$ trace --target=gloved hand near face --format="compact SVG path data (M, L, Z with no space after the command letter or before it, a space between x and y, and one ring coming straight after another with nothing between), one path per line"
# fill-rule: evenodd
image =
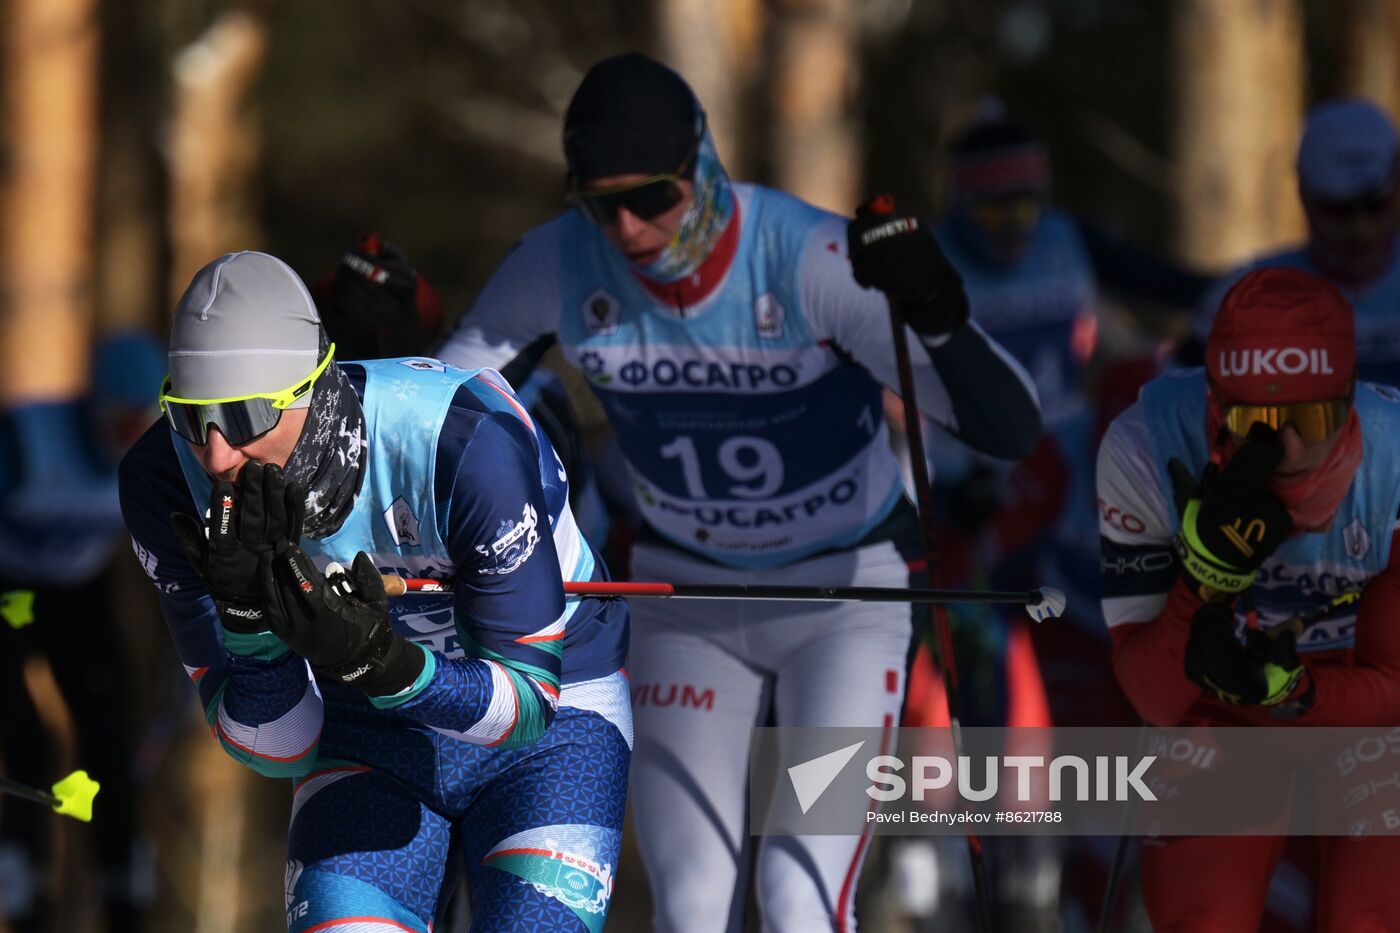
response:
M194 569L204 582L219 612L222 625L230 632L250 635L269 630L264 615L265 604L257 570L262 556L279 541L294 542L301 539L305 493L301 486L287 487L281 468L253 461L244 466L237 485L221 481L213 484L206 526L185 513L171 513L171 524Z

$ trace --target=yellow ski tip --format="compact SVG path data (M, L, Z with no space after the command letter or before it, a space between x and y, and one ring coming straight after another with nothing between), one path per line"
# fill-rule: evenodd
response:
M86 771L79 770L72 773L52 786L52 792L59 802L54 808L56 812L67 815L84 822L91 822L93 801L100 788L100 783L90 778Z

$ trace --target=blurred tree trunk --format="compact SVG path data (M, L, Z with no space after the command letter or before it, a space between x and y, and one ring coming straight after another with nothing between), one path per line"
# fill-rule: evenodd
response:
M158 149L160 105L166 98L162 55L154 41L149 0L105 0L101 7L103 42L102 52L101 153L97 229L96 326L107 331L138 327L154 328L164 339L166 314L163 156Z
M1375 101L1388 111L1394 119L1400 120L1400 63L1397 59L1397 46L1400 42L1400 5L1391 0L1345 0L1340 10L1343 21L1343 44L1340 61L1345 71L1342 82L1345 93L1365 96Z
M129 137L109 137L103 160L101 227L97 253L97 322L105 332L139 327L152 330L164 340L166 333L166 294L160 272L162 265L163 216L158 212L159 198L148 152L140 139Z
M745 101L757 75L756 64L761 56L761 0L661 0L658 11L661 57L687 79L705 110L721 159L734 177L748 177L755 158L746 130Z
M258 247L263 239L257 223L254 172L261 154L261 133L247 112L248 97L263 65L267 45L266 24L247 10L234 10L220 16L200 38L178 54L174 64L174 96L169 139L171 188L169 225L172 244L171 292L178 297L198 269L226 251Z
M94 0L9 0L3 47L7 159L0 212L0 268L4 289L0 313L0 396L10 400L72 397L86 386L91 307L93 191L97 138L96 80L98 28Z
M859 77L855 0L779 0L771 25L769 86L773 119L771 130L771 161L775 185L819 206L842 213L851 214L860 196L862 157L854 111L855 87Z
M1175 131L1174 156L1179 217L1178 252L1182 258L1203 268L1224 268L1270 247L1299 240L1305 232L1293 166L1303 107L1304 57L1301 17L1296 0L1182 0L1174 8Z

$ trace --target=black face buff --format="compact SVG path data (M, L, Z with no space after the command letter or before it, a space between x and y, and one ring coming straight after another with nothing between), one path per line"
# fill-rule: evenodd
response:
M286 483L303 485L307 490L304 532L309 537L323 537L334 532L349 513L363 477L368 445L363 410L349 379L339 367L333 365L314 390L306 423L285 467Z

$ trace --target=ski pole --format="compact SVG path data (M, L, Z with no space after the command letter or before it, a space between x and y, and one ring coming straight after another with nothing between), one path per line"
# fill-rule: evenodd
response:
M1120 891L1131 854L1131 844L1136 837L1128 835L1137 819L1137 800L1130 797L1125 808L1121 832L1117 840L1114 857L1104 893L1097 933L1110 933ZM1136 756L1140 758L1145 754L1148 744L1149 726L1144 722L1139 724Z
M935 588L939 584L938 550L934 528L932 494L904 320L894 301L888 301L890 323L912 476L928 574ZM950 626L944 604L935 601L932 605L935 633L934 654L942 675L954 752L961 758L964 749L961 732L961 710L960 687ZM990 891L980 836L968 831L966 838L976 897L978 928L983 933L991 933L993 927ZM869 203L874 214L895 215L894 198L883 194ZM881 228L864 233L868 243Z
M7 794L52 808L55 812L72 817L83 822L91 822L93 801L100 788L99 782L91 779L86 771L78 770L52 785L52 791L46 791L28 786L5 778L0 778L0 794Z
M1027 591L994 591L841 586L799 586L736 584L680 584L664 582L564 582L565 595L598 598L753 599L760 600L890 602L933 604L1000 604L1024 606L1034 621L1060 617L1065 606L1065 596L1058 590L1048 587ZM447 581L383 575L386 595L399 596L411 593L450 592L451 584Z

